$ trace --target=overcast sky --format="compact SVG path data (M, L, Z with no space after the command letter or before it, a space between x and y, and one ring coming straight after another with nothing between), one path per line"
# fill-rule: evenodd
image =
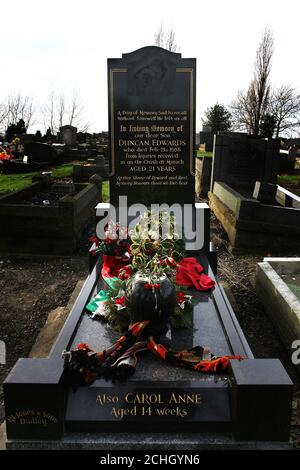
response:
M37 106L45 102L51 89L59 94L62 90L67 94L77 90L85 107L86 118L91 122L91 131L107 130L107 57L113 58L142 47L154 44L154 35L162 21L166 28L172 26L183 57L197 58L197 130L201 129L201 119L206 108L216 103L229 104L239 89L247 88L252 74L255 52L264 29L267 25L274 31L275 43L272 72L272 84L276 86L286 82L300 89L300 4L299 0L253 0L249 1L235 0L126 0L83 0L52 0L48 1L32 0L17 0L12 2L2 0L0 9L1 23L0 55L1 61L1 78L0 101L13 90L21 90L24 94L32 96ZM37 113L34 129L44 127Z

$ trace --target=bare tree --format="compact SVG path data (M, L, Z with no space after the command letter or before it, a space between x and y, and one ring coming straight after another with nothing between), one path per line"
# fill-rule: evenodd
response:
M24 120L26 131L33 123L33 117L35 110L33 103L33 99L31 97L23 95L21 91L11 93L8 97L5 105L6 111L4 121L6 129L9 124L16 124L20 119Z
M69 110L69 125L75 125L77 120L82 114L83 110L83 106L80 104L79 97L77 92L74 92L72 98Z
M159 47L163 48L164 46L164 33L163 24L161 23L157 31L154 35L154 41L156 46Z
M72 125L77 127L80 132L87 132L90 126L90 124L84 120L84 106L81 104L79 95L77 92L73 92L71 99L62 92L57 99L53 91L49 95L47 103L43 105L42 110L45 130L50 128L52 134L59 131L60 127L64 125Z
M54 135L55 131L55 101L54 94L53 90L52 90L49 95L49 99L47 103L42 106L41 111L41 112L43 116L44 125L45 129L49 129L50 127L51 134Z
M179 52L180 48L175 42L175 33L172 27L167 30L164 27L162 23L161 24L158 29L154 36L155 45L159 47L164 48L172 52Z
M65 120L66 118L65 113L66 115L66 99L64 94L62 93L61 93L59 98L57 107L58 119L56 129L58 132L60 128L61 127L65 124L66 124Z
M8 112L7 107L5 103L0 103L0 128L2 128L7 116Z
M270 101L269 111L274 117L276 121L275 136L277 138L282 134L288 134L293 131L300 126L300 96L292 86L287 85L283 85L277 89L273 91Z
M73 92L73 94L70 105L69 110L69 117L68 121L70 126L71 125L75 126L78 128L79 132L87 132L90 126L89 122L84 121L84 105L81 103L80 98L78 92Z
M262 120L267 110L270 96L270 80L271 64L274 47L274 42L273 35L270 29L266 28L264 32L260 43L256 53L256 59L254 69L254 75L247 92L239 91L237 97L232 104L231 109L236 128L243 130L255 135L259 134L260 126Z

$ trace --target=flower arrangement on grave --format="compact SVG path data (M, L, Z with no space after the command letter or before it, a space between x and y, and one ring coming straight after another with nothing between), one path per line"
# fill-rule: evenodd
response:
M93 253L102 253L102 275L108 286L108 290L101 290L87 306L86 308L93 318L99 318L108 322L116 329L122 331L128 328L129 324L146 319L151 320L152 324L159 325L158 330L162 333L166 330L169 322L176 327L191 327L192 296L185 293L186 287L176 284L176 275L179 261L184 257L183 244L176 233L174 216L168 216L164 213L154 214L149 211L142 216L139 222L130 233L118 224L108 223L105 239L101 242L93 239L94 244ZM168 227L168 233L163 233L164 226Z
M126 332L110 347L103 351L93 352L86 343L80 343L76 350L63 352L67 376L72 384L92 384L96 378L106 376L123 379L134 372L137 362L137 353L146 349L165 361L177 366L186 367L199 372L219 372L228 368L231 359L241 360L241 356L214 356L209 349L198 346L180 351L175 351L158 342L161 336L166 333L168 321L178 327L191 325L192 296L186 294L186 287L193 287L199 290L210 290L214 285L214 281L204 274L202 267L195 258L184 257L184 250L175 230L175 220L171 217L168 234L163 232L164 222L164 214L156 218L153 224L153 214L146 213L130 234L118 224L108 224L106 238L102 242L94 240L94 251L102 254L103 263L101 272L108 288L99 292L86 307L92 318L100 318L110 323L113 327ZM123 265L111 263L107 256L122 259Z
M13 157L9 154L4 150L0 149L0 161L7 160L9 160Z

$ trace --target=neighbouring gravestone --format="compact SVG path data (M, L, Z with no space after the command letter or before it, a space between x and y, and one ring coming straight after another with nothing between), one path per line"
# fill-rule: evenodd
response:
M281 148L279 158L279 166L278 173L281 174L294 174L296 159L296 151L294 150L282 150Z
M62 143L68 146L75 146L77 143L77 128L73 126L69 125L65 125L65 126L60 127L60 143Z
M77 163L73 165L73 180L76 182L83 182L88 181L90 177L94 174L96 174L102 177L108 176L105 165L105 157L102 155L98 155L94 158L90 159L83 163Z
M267 204L276 204L277 185L274 184L257 181L255 185L253 193L253 197L262 203Z
M21 144L24 146L26 144L32 143L37 141L38 140L35 134L25 134L20 136Z
M208 156L204 156L196 159L196 194L199 198L199 196L207 196L209 189L210 191L210 186L212 166L212 157Z
M211 131L201 131L200 134L200 145L203 144L205 145L205 150L206 152L210 152L213 151L214 135Z
M119 196L127 195L130 203L142 202L149 205L153 203L176 203L180 194L180 203L192 203L194 199L195 100L195 83L196 63L195 59L183 59L180 55L154 46L143 48L128 54L123 54L122 59L108 59L110 145L111 155L111 202L117 205Z
M237 190L244 190L252 194L254 187L256 181L261 181L276 184L277 180L279 151L279 140L254 138L247 135L242 136L226 135L215 135L212 176L211 185L211 191L215 181L224 183Z
M50 145L46 143L33 142L29 142L24 144L24 154L28 156L28 163L34 162L41 163L45 163L47 162L52 163L56 160L57 156L55 149Z

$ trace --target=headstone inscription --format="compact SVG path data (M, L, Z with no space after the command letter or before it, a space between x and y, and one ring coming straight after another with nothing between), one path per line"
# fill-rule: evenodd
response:
M111 204L118 205L119 196L127 195L129 204L140 202L147 205L154 203L171 203L178 202L179 194L181 203L192 203L194 199L195 113L195 83L196 63L195 59L182 59L181 54L173 53L161 48L152 46L143 48L128 54L123 54L122 59L108 59L109 107L109 118L111 161Z

